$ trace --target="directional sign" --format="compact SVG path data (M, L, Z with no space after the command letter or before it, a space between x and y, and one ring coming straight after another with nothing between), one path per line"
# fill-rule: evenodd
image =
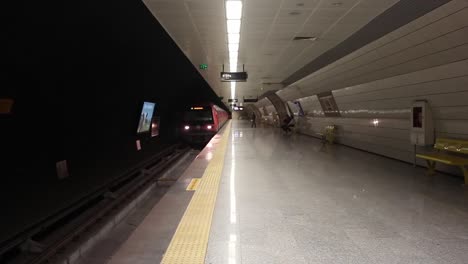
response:
M221 72L220 77L221 77L221 81L226 82L246 82L248 76L247 72Z
M245 98L243 99L245 104L246 103L252 102L253 103L258 102L258 98L251 99Z

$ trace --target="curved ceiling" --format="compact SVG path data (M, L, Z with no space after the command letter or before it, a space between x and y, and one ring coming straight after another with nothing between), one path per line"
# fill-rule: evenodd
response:
M333 1L320 0L244 0L239 57L239 71L244 63L249 76L248 82L238 83L236 91L237 98L259 96L269 90L281 88L283 82L328 51L353 35L378 16L396 4L399 0L339 0ZM219 96L223 96L225 102L230 96L230 84L219 81L219 76L223 63L228 69L229 61L226 33L225 0L144 0L146 5L196 67L204 63L208 64L208 69L199 71ZM295 37L316 37L316 40L294 40Z

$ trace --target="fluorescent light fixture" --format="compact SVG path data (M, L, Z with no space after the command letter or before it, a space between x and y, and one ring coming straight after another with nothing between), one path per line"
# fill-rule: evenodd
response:
M230 72L237 72L237 62L233 63L232 61L230 64Z
M234 34L228 34L228 43L231 44L235 43L239 43L240 39L240 34L236 33L232 33Z
M236 0L228 0L225 2L226 6L226 18L228 38L229 61L230 71L233 72L237 72L240 37L242 10L243 6L242 1ZM236 84L235 82L231 82L231 98L235 98Z
M229 67L229 71L232 72L237 72L237 68L238 64L237 62L230 62Z
M236 90L236 84L235 82L231 82L231 98L235 99L233 98L235 98Z
M227 20L227 31L228 33L232 33L239 34L240 32L241 20L237 20L237 19L235 20Z
M231 64L232 63L236 63L236 65L238 61L238 57L236 55L235 58L233 53L233 56L229 58Z
M238 57L234 57L230 58L230 65L237 65L238 63Z
M238 57L238 53L240 52L236 51L229 51L229 58L232 59L237 59Z
M234 58L236 58L237 60L238 56L238 52L237 51L235 52L233 51L232 53L230 50L229 55L230 60L232 60Z
M226 18L229 19L241 19L242 15L242 2L240 1L226 1Z
M238 60L239 59L235 58L230 60L230 65L234 65L236 66L232 68L237 68Z
M238 52L239 48L239 44L237 43L231 43L233 44L228 44L229 52Z
M230 72L237 72L237 70L238 64L236 63L230 63Z

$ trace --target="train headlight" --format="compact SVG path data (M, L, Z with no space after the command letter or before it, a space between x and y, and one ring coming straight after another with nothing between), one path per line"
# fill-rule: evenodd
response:
M186 130L189 130L190 128L191 127L187 125L183 128Z
M207 129L212 129L212 127L213 126L209 125L208 124Z

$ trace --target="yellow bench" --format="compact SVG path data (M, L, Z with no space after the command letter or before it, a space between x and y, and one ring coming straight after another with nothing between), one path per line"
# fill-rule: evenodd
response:
M468 154L468 140L449 139L441 138L437 138L434 148L438 151L434 153L422 154L416 154L417 158L425 159L428 165L428 170L430 174L435 174L435 167L437 162L443 163L448 165L457 166L461 168L463 172L465 180L465 184L468 184L468 158L461 155L452 155L448 153Z
M321 133L317 133L317 135L321 138L323 143L326 143L333 144L335 140L336 135L337 127L336 125L329 125L325 127L323 132Z

